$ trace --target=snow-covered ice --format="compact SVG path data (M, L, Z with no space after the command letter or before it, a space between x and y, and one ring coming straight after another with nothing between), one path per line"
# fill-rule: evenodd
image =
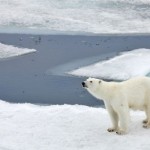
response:
M0 31L3 32L32 33L36 32L37 34L42 33L66 33L70 32L81 33L87 32L94 33L150 33L150 10L149 8L150 4L150 0L0 0Z
M88 66L82 67L67 73L78 76L95 77L97 77L107 79L121 80L125 80L132 77L139 76L144 76L149 74L150 72L150 49L146 49L142 48L141 49L137 49L130 51L121 53L119 56L115 56L115 57L108 60L102 61L99 62Z
M34 49L22 48L16 47L12 45L8 45L0 43L0 60L3 59L5 59L11 57L19 56L25 54L31 53L37 51Z
M0 150L113 150L111 149L120 150L149 150L150 144L150 129L146 129L142 128L142 120L145 116L143 112L132 112L131 115L130 132L126 135L120 136L113 133L109 133L105 130L110 126L110 122L109 117L105 109L101 108L94 108L86 106L78 105L61 105L41 106L29 104L14 104L8 103L4 101L0 101Z

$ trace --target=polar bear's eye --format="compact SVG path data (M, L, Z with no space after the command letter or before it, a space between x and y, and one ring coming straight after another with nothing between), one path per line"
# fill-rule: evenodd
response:
M89 82L92 83L92 81Z

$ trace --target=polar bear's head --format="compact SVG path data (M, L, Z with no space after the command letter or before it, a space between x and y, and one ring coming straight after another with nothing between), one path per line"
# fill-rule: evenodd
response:
M95 97L99 99L103 98L102 97L102 95L103 89L102 91L103 85L102 87L103 83L102 85L103 81L103 80L98 79L94 78L88 78L86 81L82 82L82 86L87 89L87 91Z
M90 93L90 91L93 92L95 91L100 87L101 81L100 79L92 78L88 78L86 81L82 82L82 86L88 90Z

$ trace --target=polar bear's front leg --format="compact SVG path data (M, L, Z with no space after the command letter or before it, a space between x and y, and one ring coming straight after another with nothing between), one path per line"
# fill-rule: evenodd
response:
M120 107L118 107L118 114L120 123L120 127L116 133L121 135L122 134L126 134L128 132L129 120L129 108L128 107L124 105L120 105Z
M118 130L118 116L116 112L115 112L110 104L106 104L105 102L105 106L108 112L113 126L112 127L107 129L108 132L114 132Z

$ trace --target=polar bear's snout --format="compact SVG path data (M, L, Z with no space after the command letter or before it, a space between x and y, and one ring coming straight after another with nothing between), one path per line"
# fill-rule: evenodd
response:
M82 86L85 87L86 87L86 83L84 82L82 82Z
M84 87L85 86L85 82L82 82L82 86Z

